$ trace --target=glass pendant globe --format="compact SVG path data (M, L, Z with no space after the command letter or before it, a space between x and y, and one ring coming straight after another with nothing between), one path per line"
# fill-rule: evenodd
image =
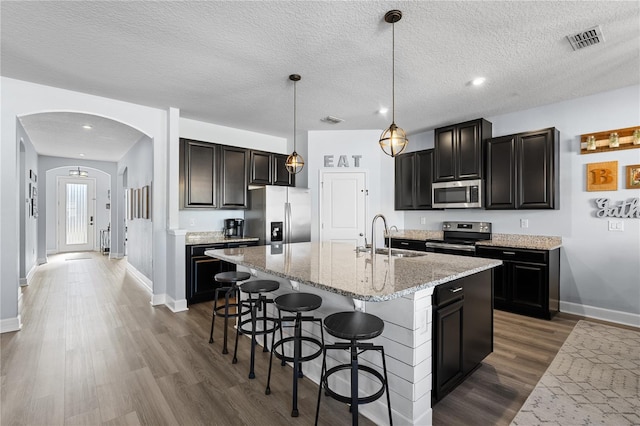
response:
M302 157L295 151L290 155L286 159L285 166L287 170L290 174L296 174L300 172L303 168L305 163Z
M379 141L380 146L384 153L392 157L396 156L403 152L409 142L405 132L402 128L397 127L395 123L392 123L382 134Z

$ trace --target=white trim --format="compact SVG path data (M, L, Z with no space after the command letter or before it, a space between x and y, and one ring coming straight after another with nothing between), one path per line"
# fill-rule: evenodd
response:
M47 255L51 255L59 253L57 249L47 249L46 252Z
M109 259L121 259L125 257L123 253L110 252L109 255Z
M587 317L597 319L609 321L615 323L637 327L640 327L640 315L638 314L612 310L591 306L568 302L560 301L560 311L563 312Z
M46 264L48 261L48 260L45 256L45 258L39 258L37 259L37 263L38 267L40 265ZM47 254L49 254L48 252Z
M176 236L186 236L186 235L188 231L185 229L169 229L167 230L168 234Z
M152 298L150 302L151 306L166 305L166 301L168 297L166 294L160 294L158 295L152 295Z
M17 315L16 317L4 319L0 320L0 333L4 333L17 331L21 330L22 325L21 320L21 316Z
M188 310L187 303L186 299L176 300L178 301L174 300L171 296L166 295L166 300L164 304L173 312L175 313L184 311Z
M132 265L128 262L126 266L127 271L131 273L145 288L149 293L153 293L153 283L150 279L145 276Z

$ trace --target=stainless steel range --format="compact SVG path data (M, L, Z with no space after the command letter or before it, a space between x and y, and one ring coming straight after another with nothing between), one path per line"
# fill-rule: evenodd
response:
M440 253L472 256L475 255L475 243L478 241L491 239L492 228L492 224L488 222L454 222L446 221L442 223L443 236L443 240L429 240L425 242L426 251Z

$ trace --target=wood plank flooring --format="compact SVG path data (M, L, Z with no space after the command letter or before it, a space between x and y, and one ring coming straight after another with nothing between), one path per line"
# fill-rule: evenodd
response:
M217 326L214 345L208 343L212 303L193 304L188 311L175 314L163 306L151 307L149 293L126 271L126 260L111 260L95 252L87 260L63 254L49 257L49 263L39 267L30 286L24 288L21 303L23 326L21 332L1 334L1 375L0 424L5 425L179 425L256 425L313 424L318 387L308 379L301 380L299 391L300 418L291 418L291 369L274 364L270 396L264 394L269 354L256 353L256 379L248 380L249 343L246 339L240 343L239 364L231 365L231 355L221 355L222 328ZM577 318L560 315L551 322L495 311L495 350L473 375L434 408L434 425L509 424L577 322ZM342 425L351 423L347 406L323 397L320 425ZM373 424L361 416L361 425Z

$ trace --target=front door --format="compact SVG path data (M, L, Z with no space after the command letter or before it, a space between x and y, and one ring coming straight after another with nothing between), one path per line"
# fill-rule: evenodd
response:
M91 178L75 178L59 177L58 182L58 213L57 218L58 252L82 251L90 251L95 250L95 180Z
M366 180L367 176L365 171L356 172L321 172L320 227L320 241L349 242L356 246L364 245L366 213Z

